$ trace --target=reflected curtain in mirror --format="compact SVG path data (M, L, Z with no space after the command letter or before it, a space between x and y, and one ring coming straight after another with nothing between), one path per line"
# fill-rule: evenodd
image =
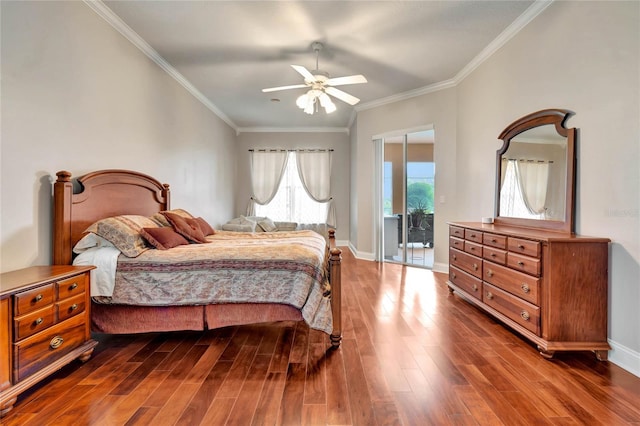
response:
M500 215L512 217L538 219L546 218L546 206L550 163L542 161L509 159L503 158L503 176L500 194Z

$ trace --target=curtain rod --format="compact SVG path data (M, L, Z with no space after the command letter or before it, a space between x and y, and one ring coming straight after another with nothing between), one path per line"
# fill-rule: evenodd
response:
M552 160L546 160L526 159L506 158L503 157L502 161L513 161L528 162L547 163L552 164L555 162Z
M332 152L335 150L333 149L258 149L256 150L252 149L247 150L250 152L325 152L327 151Z

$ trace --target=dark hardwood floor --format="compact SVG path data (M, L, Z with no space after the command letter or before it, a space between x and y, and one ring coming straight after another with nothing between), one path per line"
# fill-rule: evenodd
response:
M13 411L0 421L4 425L192 425L349 424L360 425L392 424L419 425L617 425L640 424L640 379L611 363L597 361L593 353L558 353L553 360L544 360L528 342L447 290L446 276L421 269L357 260L345 249L343 265L344 340L339 350L330 350L327 336L302 324L290 322L228 328L211 331L118 336L99 335L95 355L85 364L74 362L20 397Z

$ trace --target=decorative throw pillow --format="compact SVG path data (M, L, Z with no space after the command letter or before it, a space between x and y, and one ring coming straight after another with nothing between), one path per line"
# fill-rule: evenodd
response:
M222 229L226 231L239 232L253 232L253 228L252 225L245 225L234 223L227 223L222 225Z
M164 250L182 245L188 245L189 243L183 236L178 233L171 227L161 227L157 228L143 228L140 233L149 243L157 249Z
M109 241L127 257L136 257L148 249L144 239L140 234L140 230L145 227L153 228L158 227L157 223L147 217L135 215L122 215L109 218L103 219L90 226L87 231L95 229L95 233Z
M265 218L259 221L258 221L257 225L265 232L274 232L278 230L278 228L272 220L268 218Z
M198 224L201 230L205 236L211 235L215 234L215 231L202 217L198 217L194 219Z
M162 213L171 213L187 218L193 218L193 216L187 211L183 209L173 209L171 210L163 211L156 213L150 217L153 221L157 223L161 226L170 227L171 225Z
M199 222L192 218L187 218L171 212L163 212L163 214L167 219L175 231L180 234L188 240L197 243L206 243L207 241L204 234L200 228Z

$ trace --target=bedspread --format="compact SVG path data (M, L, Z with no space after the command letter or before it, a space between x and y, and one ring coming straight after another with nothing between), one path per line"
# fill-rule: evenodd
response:
M222 303L279 303L291 305L301 310L302 316L310 327L332 333L332 319L329 288L326 275L326 240L320 235L311 231L304 231L250 234L219 231L214 235L207 237L208 243L181 246L168 250L148 250L135 258L119 257L115 278L115 287L109 303L118 304L155 306L178 305L196 305Z

